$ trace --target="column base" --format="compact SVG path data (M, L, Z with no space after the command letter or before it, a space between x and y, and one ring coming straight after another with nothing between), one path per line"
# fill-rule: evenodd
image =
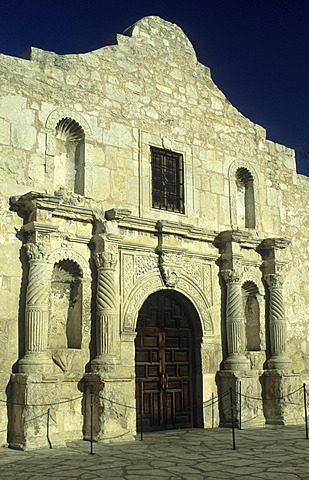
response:
M86 392L85 399L84 440L91 440L91 435L94 441L102 443L112 443L135 440L136 428L135 389L135 384L134 379L128 378L112 378L112 375L97 373L90 373L85 375Z
M99 373L103 373L107 370L110 370L110 367L114 365L119 365L120 361L119 360L119 356L115 355L100 354L102 355L97 355L91 362L91 368L92 372Z
M48 373L52 372L53 368L53 362L51 358L44 352L38 352L33 353L26 353L23 358L19 361L18 365L18 369L20 373L31 373L35 374L42 373Z
M267 368L273 370L273 369L280 370L285 370L289 369L292 363L290 359L286 357L282 356L272 356L267 362Z
M244 354L232 354L227 357L227 359L223 362L224 368L224 370L236 371L238 372L242 370L250 370L250 359L246 358Z

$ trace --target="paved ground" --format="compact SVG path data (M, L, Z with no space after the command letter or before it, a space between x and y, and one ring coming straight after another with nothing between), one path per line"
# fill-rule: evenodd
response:
M305 427L281 427L277 426L236 431L236 450L233 450L231 431L227 429L211 429L207 430L197 429L168 431L144 434L144 441L138 440L134 442L109 445L94 444L93 455L90 455L90 446L88 442L79 441L70 444L65 448L24 452L4 448L0 449L0 480L39 480L43 479L58 480L90 480L94 479L115 480L218 480L222 479L253 480L295 480L302 479L309 480L309 439L305 438Z

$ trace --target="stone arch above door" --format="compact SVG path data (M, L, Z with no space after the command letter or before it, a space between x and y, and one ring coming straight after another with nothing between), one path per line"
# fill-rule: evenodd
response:
M138 314L143 304L150 295L160 290L168 290L159 274L150 273L139 280L129 292L126 299L123 310L123 331L127 333L131 333L135 332ZM210 312L210 306L208 301L201 289L188 279L186 277L180 276L179 281L173 290L174 290L184 295L194 306L201 322L201 326L203 334L213 335L213 323Z

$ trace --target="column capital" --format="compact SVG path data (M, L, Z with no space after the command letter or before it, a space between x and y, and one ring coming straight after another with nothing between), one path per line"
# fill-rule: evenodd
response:
M43 243L27 243L25 245L29 261L38 262L47 262L49 258L49 252L48 245Z
M221 274L227 284L235 284L240 283L241 275L239 270L231 269L223 269L221 272Z
M271 273L269 274L265 274L263 277L269 288L282 288L283 283L283 279L282 276L277 273Z
M116 255L110 252L109 252L103 251L105 252L94 253L94 258L97 268L107 269L114 270L116 267L117 263L117 259Z

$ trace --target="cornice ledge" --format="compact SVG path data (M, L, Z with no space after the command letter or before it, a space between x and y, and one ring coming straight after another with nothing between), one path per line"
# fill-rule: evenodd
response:
M32 221L22 226L20 230L22 232L27 232L25 233L33 232L48 233L56 232L59 230L59 226L42 222Z
M214 240L214 245L219 248L225 247L228 243L238 243L242 248L256 249L261 242L261 238L254 235L250 232L241 230L228 230L219 233Z
M167 220L158 220L156 223L156 228L160 233L165 234L172 234L182 236L188 238L205 241L213 242L217 234L217 232L211 230L207 230L202 228L196 227L191 224L187 224L179 222L174 222Z

